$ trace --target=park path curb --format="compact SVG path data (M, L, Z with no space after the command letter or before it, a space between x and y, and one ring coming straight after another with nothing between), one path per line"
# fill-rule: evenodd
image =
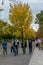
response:
M32 56L28 65L43 65L43 50L39 50L38 48L35 48Z

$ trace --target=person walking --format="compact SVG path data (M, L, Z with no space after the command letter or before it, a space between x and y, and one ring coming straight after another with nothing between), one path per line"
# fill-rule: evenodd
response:
M22 51L23 49L23 54L27 53L26 52L27 43L24 39L22 44L21 42Z
M32 40L29 40L29 54L33 53L32 52Z
M6 54L7 56L7 43L5 38L3 42L2 41L3 51L3 55L5 55Z
M19 40L16 40L16 46L17 54L18 56L18 50L19 44Z
M13 44L14 54L15 56L18 55L18 51L19 41L16 39L15 39Z
M16 40L14 38L13 46L13 50L15 57L17 53L16 46Z
M26 53L27 43L26 39L24 42L24 55Z
M40 51L40 47L42 40L42 38L38 38L37 40L39 49Z
M13 51L13 46L14 40L12 38L11 45L11 54Z
M35 41L36 47L38 47L38 43L36 38Z

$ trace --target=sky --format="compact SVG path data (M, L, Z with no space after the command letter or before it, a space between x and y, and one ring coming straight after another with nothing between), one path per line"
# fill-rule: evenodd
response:
M36 32L38 29L38 25L34 24L36 14L40 12L42 9L43 11L43 0L18 0L18 2L22 1L20 2L24 3L28 3L30 6L33 16L34 16L32 25L31 25ZM8 17L9 7L9 0L3 0L5 1L3 7L1 4L2 0L0 0L0 8L1 8L5 9L1 12L0 13L0 18L1 18L6 21L10 21L8 20L9 16ZM10 1L13 2L11 0ZM16 1L17 1L17 0L16 0Z

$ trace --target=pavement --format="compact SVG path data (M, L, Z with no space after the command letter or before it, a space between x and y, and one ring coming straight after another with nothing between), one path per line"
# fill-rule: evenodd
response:
M32 54L29 54L29 50L27 46L27 49L26 49L26 54L23 55L23 53L22 53L22 48L19 48L19 53L18 56L14 56L14 54L13 53L11 54L11 52L10 52L10 44L8 45L8 54L6 56L3 56L3 54L2 51L3 51L2 46L0 46L0 65L43 65L43 50L40 50L38 48L35 47L35 49L33 48L34 52ZM34 47L34 46L33 47Z
M8 44L8 47L7 51L8 49L8 53L5 57L2 52L3 52L3 49L1 45L0 48L0 65L28 65L29 62L32 55L29 55L29 48L26 49L26 54L23 55L22 50L22 48L19 48L19 52L18 56L14 56L14 54L10 52L10 44Z
M32 56L30 61L28 65L43 65L43 50L39 50L38 48L35 48Z
M3 49L1 45L0 48L0 65L28 65L30 62L30 60L32 56L32 54L29 54L29 48L27 46L26 50L26 54L23 55L22 48L19 47L18 56L14 56L14 54L10 52L10 49L11 45L12 44L8 43L8 50L7 48L8 53L5 57L3 54ZM35 46L33 42L33 49L32 50L34 51Z

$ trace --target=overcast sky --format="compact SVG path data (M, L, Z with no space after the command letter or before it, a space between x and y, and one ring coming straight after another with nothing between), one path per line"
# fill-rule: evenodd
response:
M32 11L34 18L35 16L35 15L41 11L42 9L43 11L43 0L17 0L20 1L23 3L28 3L29 4ZM3 12L0 12L0 17L1 15L0 19L1 18L6 21L8 21L8 17L9 7L9 1L8 0L4 0L5 2L4 1L4 6L1 5L1 1L3 0L0 0L0 8L3 8L4 9ZM32 26L36 31L38 27L38 26L34 24L34 23L33 21Z

